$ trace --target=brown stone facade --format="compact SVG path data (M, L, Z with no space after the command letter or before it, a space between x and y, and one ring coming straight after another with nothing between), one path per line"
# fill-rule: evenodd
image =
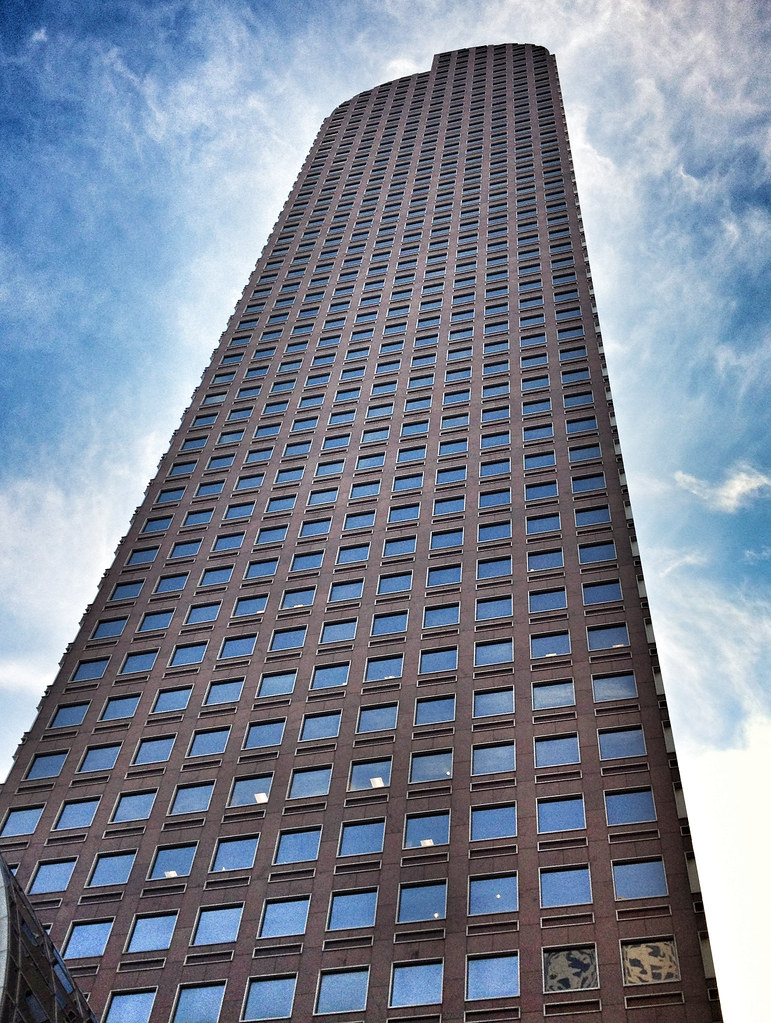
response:
M542 47L511 44L439 54L429 71L382 85L345 102L326 120L199 387L16 757L2 800L0 846L96 1012L109 1023L201 1023L263 1019L496 1023L568 1015L577 1021L699 1023L720 1019L701 902L620 454L554 58Z

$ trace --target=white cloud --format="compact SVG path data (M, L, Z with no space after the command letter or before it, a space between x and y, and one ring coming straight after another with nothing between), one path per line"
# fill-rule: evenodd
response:
M771 489L771 475L762 472L748 465L737 465L730 473L726 480L720 484L712 484L680 471L675 473L675 482L683 489L695 495L716 510L731 513L735 512L751 503L753 499L766 496Z
M44 43L48 41L48 34L45 27L41 27L41 28L33 32L30 38L30 43L35 44L40 43Z
M680 760L691 828L697 853L700 878L725 1020L746 1023L765 1023L768 1009L753 979L765 977L768 968L765 953L768 920L771 915L771 887L767 884L769 844L771 840L771 817L764 810L764 787L771 772L771 717L760 716L747 727L743 744L733 749L704 751L691 759Z
M771 546L765 545L757 549L749 549L745 550L744 555L746 560L751 563L754 563L771 559Z
M740 583L712 578L709 565L699 566L687 551L677 567L673 561L673 551L656 548L645 551L646 581L658 651L667 692L668 703L678 743L684 751L695 752L741 743L745 728L757 715L771 713L771 694L767 681L767 666L771 659L771 598Z

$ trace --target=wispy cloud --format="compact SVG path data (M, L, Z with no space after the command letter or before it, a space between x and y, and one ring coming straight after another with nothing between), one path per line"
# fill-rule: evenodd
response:
M738 465L731 471L726 479L720 484L712 484L696 477L679 471L675 473L674 477L679 487L693 494L718 511L733 513L748 505L755 499L767 496L771 491L771 476L749 465Z

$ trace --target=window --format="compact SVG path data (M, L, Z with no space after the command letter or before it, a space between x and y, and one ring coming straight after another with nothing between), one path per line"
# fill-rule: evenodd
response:
M596 988L598 984L596 950L595 946L582 946L566 949L544 949L543 954L544 992L558 992L566 990Z
M448 844L449 838L450 815L448 811L435 813L407 815L405 823L404 844L405 849L436 846Z
M205 945L231 942L236 940L242 913L242 905L208 908L201 909L191 942L192 945Z
M77 923L73 924L63 954L63 958L68 959L84 958L94 956L101 956L104 952L112 926L113 920L109 920Z
M598 736L601 760L646 756L646 747L642 727L631 727L633 728L616 729L599 731Z
M461 564L447 565L428 569L427 578L427 587L440 586L460 583L461 579Z
M163 713L182 710L186 707L192 690L191 686L177 689L163 690L159 692L153 707L152 713Z
M345 823L342 825L340 843L338 852L339 856L364 855L382 852L385 828L385 820L366 821Z
M621 600L622 596L620 582L617 580L608 580L608 581L593 583L587 583L583 584L583 601L585 605L592 605L601 603Z
M511 772L515 771L515 743L504 743L474 746L472 750L472 761L471 772L472 776Z
M169 812L173 815L195 812L205 812L209 805L214 786L214 782L207 782L199 784L182 785L177 788Z
M592 676L594 698L595 702L604 702L622 699L629 699L637 696L637 689L633 672L626 673Z
M223 566L215 568L207 569L202 573L200 585L214 585L227 583L230 579L232 572L232 566ZM174 587L175 589L183 587Z
M471 813L471 840L476 841L512 837L516 836L516 807L514 803L472 808Z
M612 864L615 893L616 899L632 899L652 897L663 897L667 895L667 885L663 861L659 857L645 860L622 862L616 862Z
M224 728L195 732L187 754L188 757L216 755L223 753L226 746L229 734L229 728Z
M593 627L587 628L589 650L594 651L625 646L629 644L628 630L626 624L620 624Z
M268 559L249 563L245 576L247 580L271 576L275 573L278 563L278 559ZM297 567L297 562L300 556L296 556L292 566L294 571Z
M243 748L247 750L281 744L286 719L278 719L252 724L248 728Z
M85 828L91 825L99 803L99 797L90 799L71 801L66 801L63 805L55 826L55 830Z
M514 714L514 691L512 687L474 691L473 713L474 717L481 717L494 716L500 714Z
M169 878L186 876L190 873L196 849L196 844L159 848L149 875L149 879Z
M610 512L608 506L599 506L599 507L580 509L575 512L576 527L590 526L607 523L611 522Z
M315 690L345 685L347 684L350 665L346 662L341 664L318 666L314 669L311 685L311 689Z
M413 536L388 539L384 542L383 557L391 557L401 555L405 555L414 553L416 548L416 537Z
M336 737L339 732L341 714L339 711L329 713L306 715L304 719L300 735L300 741L308 741Z
M173 616L173 610L164 611L145 614L137 631L141 632L165 629L170 623Z
M170 944L177 918L177 912L142 916L138 916L135 920L126 952L142 952L156 950L167 949Z
M127 562L127 566L136 566L142 564L148 564L154 561L159 549L158 547L153 547L149 548L133 550Z
M72 681L84 681L101 679L104 675L109 659L110 658L101 658L97 659L80 661L72 677Z
M43 811L43 806L13 809L9 811L0 834L1 838L6 838L29 834L33 833Z
M440 1003L442 999L443 967L442 961L394 964L392 971L390 1006L395 1008Z
M575 705L575 695L573 681L569 679L549 682L534 683L532 696L533 710L539 710L548 709L556 707L571 706Z
M348 564L360 561L365 561L369 555L370 543L346 546L339 548L337 558L337 564Z
M545 532L560 530L560 517L558 513L549 515L535 516L526 517L526 531L527 535L534 535Z
M539 799L537 803L539 833L555 832L582 829L586 827L583 795L577 795L557 798Z
M47 754L39 754L34 757L25 777L25 780L37 780L47 778L58 777L68 753L64 752ZM109 747L109 749L115 749L115 756L120 747ZM87 769L81 766L80 770ZM94 770L98 768L88 768Z
M571 484L573 493L580 493L605 488L606 484L604 473L580 477L572 477Z
M531 636L531 655L532 659L564 655L570 654L570 637L568 632L553 633Z
M114 589L110 598L113 601L128 599L132 599L139 595L143 584L142 580L117 584Z
M98 855L96 859L94 868L86 887L95 887L126 883L132 867L136 853L132 852L107 853Z
M476 621L483 621L503 617L510 617L513 613L513 604L511 595L503 596L477 600L476 609Z
M536 767L544 767L580 763L578 740L577 734L562 736L535 738L535 759Z
M295 769L292 774L288 798L292 799L322 796L328 794L332 770L330 766L299 769Z
M120 636L125 626L127 619L126 617L115 619L108 619L99 621L92 635L93 639L115 637Z
M466 987L466 1000L475 1000L508 997L519 995L518 953L503 954L482 956L469 956L467 962Z
M243 1017L246 1022L289 1018L291 1016L296 983L296 973L288 976L252 979L249 984L246 1003Z
M362 891L349 891L333 893L331 901L330 910L327 926L327 930L334 930L370 927L374 925L377 899L377 889Z
M346 515L343 529L347 531L368 528L374 525L375 515L375 511L368 511L359 513Z
M428 673L444 671L453 671L457 669L458 661L458 652L456 646L437 650L425 650L421 651L419 669L420 673Z
M147 819L150 814L156 795L157 789L145 792L125 794L119 797L112 818L113 823Z
M258 842L258 836L220 839L217 845L215 856L210 871L217 872L241 869L251 869L254 863Z
M237 702L240 698L243 687L244 679L236 679L219 682L214 682L210 684L209 689L204 702L204 706L213 706L233 702Z
M562 588L544 591L538 591L529 594L529 609L530 613L535 613L562 609L567 607L566 590Z
M528 571L541 571L553 568L558 568L563 566L563 553L561 549L554 549L556 550L528 552Z
M448 484L464 482L467 476L467 470L465 466L458 466L454 467L437 470L436 479L437 486ZM415 485L422 485L420 483Z
M501 558L481 560L477 562L477 579L486 579L497 578L511 575L512 569L512 559L509 555Z
M383 594L409 591L412 585L412 571L407 572L380 576L378 582L378 593Z
M625 941L621 943L621 950L624 985L635 985L679 980L680 974L675 943L673 939L659 939L651 941Z
M356 483L352 485L350 495L351 500L361 499L378 495L380 490L380 481L370 481L368 482Z
M415 726L453 721L455 717L455 696L444 696L442 697L423 698L416 701L415 714Z
M272 637L270 647L270 651L279 651L300 648L304 645L307 629L306 625L301 627L275 630Z
M176 1008L171 1023L218 1023L223 998L225 990L225 982L180 987Z
M349 781L349 790L353 791L384 787L390 784L392 760L388 757L377 760L364 761L352 763Z
M155 996L155 991L129 991L112 994L104 1023L148 1023Z
M480 524L478 528L478 539L480 543L486 543L510 538L512 534L512 525L511 520L504 520L506 521Z
M321 643L332 643L349 641L355 638L357 623L357 619L353 619L339 622L326 623L322 626L322 630L320 640Z
M188 541L175 543L169 555L170 559L196 556L201 546L201 540Z
M141 740L134 757L133 764L146 764L163 762L169 759L174 742L174 736Z
M438 550L462 545L463 541L463 529L457 529L435 532L431 533L430 544L430 550Z
M305 932L310 899L310 895L297 898L278 900L267 900L264 907L262 922L258 936L261 938L300 934Z
M478 878L470 878L469 883L469 901L468 912L470 916L498 913L514 912L518 911L518 886L516 874L509 874Z
M76 859L69 859L52 862L40 863L37 868L29 890L30 894L38 894L64 891L67 887L76 863Z
M540 869L541 908L549 908L584 904L592 902L589 866L571 866L554 869Z
M372 630L372 635L377 636L405 632L407 627L408 613L405 611L386 614L375 615L373 619Z
M434 501L433 511L434 515L446 515L464 512L465 506L465 497L461 496L457 497L438 499Z
M403 661L403 655L399 654L385 657L369 658L367 662L365 676L365 681L380 681L402 677Z
M369 967L362 967L353 969L321 971L315 1011L316 1014L348 1012L366 1009L369 974Z
M192 606L188 614L186 622L187 625L200 624L215 621L218 615L221 606L221 602L212 603Z
M114 765L117 759L120 749L120 744L96 747L89 747L86 751L85 755L78 769L79 773L86 772L106 770L110 770Z
M445 880L420 884L405 884L400 886L397 916L397 922L404 923L445 918L446 914L447 890L447 884Z
M631 790L605 793L606 814L609 826L656 821L656 813L651 789L647 789Z
M601 453L601 449L599 444L592 444L578 447L573 447L569 449L569 462L573 464L600 457Z
M207 643L202 641L202 643L186 644L177 645L169 663L171 667L178 667L193 664L197 664L202 662L206 651Z
M474 661L475 667L489 666L493 665L510 663L513 659L513 640L505 640L480 643L475 643L475 656Z
M359 733L388 730L395 728L397 719L398 703L362 707L359 712L357 731Z
M311 861L315 861L318 857L322 828L318 827L308 829L284 831L280 832L274 860L275 864L280 864Z

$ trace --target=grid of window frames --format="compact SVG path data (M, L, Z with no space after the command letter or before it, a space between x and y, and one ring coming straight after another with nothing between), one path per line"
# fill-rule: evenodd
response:
M468 1007L517 1006L521 976L542 977L542 995L598 987L598 942L612 942L587 927L572 944L555 944L548 926L582 925L594 910L598 869L589 863L582 764L603 770L604 820L594 822L618 905L667 901L670 870L654 837L640 854L636 836L653 836L659 811L648 774L649 730L635 714L642 696L654 700L649 661L630 646L644 628L607 392L553 60L538 47L499 46L439 55L431 72L384 85L343 104L326 122L222 342L97 601L44 726L47 745L24 765L24 781L1 825L0 840L50 833L75 837L96 828L120 840L91 858L78 850L41 855L21 869L31 895L128 891L129 881L167 895L161 909L125 902L53 924L68 962L99 958L117 933L125 960L190 945L192 965L163 982L177 984L170 1019L217 1023L226 997L246 1021L365 1011L376 988L391 1008L440 1006L459 975ZM135 984L116 983L106 1005L106 1023L153 1020L158 987L151 966ZM416 942L446 927L448 886L465 894L469 949L462 965ZM656 956L676 980L675 936L632 941L628 932L617 958L617 984L632 984L634 956ZM543 930L515 941L519 885L517 842L541 851L521 882L539 896ZM206 966L241 939L248 920L259 920L249 975ZM344 931L357 952L324 962L312 978L295 953L299 942L326 949ZM198 878L196 918L180 925L186 879ZM141 835L150 817L164 820L162 843L150 850ZM117 800L98 793L113 771L127 777ZM396 783L416 800L398 814L387 801ZM70 766L94 788L56 790ZM78 746L78 730L98 725L98 737ZM411 736L406 756L396 734Z

